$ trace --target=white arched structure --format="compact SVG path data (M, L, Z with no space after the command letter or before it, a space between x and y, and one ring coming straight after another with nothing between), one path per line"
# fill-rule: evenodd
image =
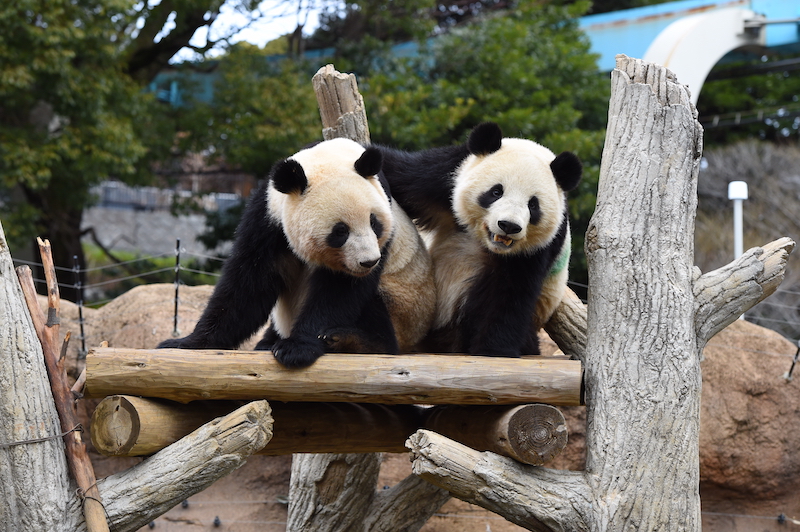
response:
M702 86L708 74L715 64L727 53L741 47L765 44L764 33L759 26L746 28L746 22L756 22L764 18L751 10L736 8L725 8L682 18L667 26L656 38L645 52L644 61L653 62L668 68L676 74L679 80L689 88L692 103L696 104Z

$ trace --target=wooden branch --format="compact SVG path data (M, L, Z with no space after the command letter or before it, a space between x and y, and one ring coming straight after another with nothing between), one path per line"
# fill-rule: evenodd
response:
M52 257L51 246L49 240L37 237L37 243L39 247L47 288L48 309L47 312L46 331L50 345L54 347L57 343L58 335L60 327L60 295L57 280L55 266ZM63 370L63 364L59 363L59 368ZM39 309L38 303L36 308Z
M587 312L585 306L575 293L567 287L564 297L551 318L544 328L550 337L564 353L581 361L585 360L586 351Z
M568 430L563 414L555 407L543 404L532 405L485 407L447 406L432 409L424 424L426 428L452 439L479 451L491 451L527 464L542 465L550 461L563 451L567 444Z
M84 499L83 511L88 532L103 532L109 530L104 511L93 468L79 431L73 430L80 425L74 407L73 396L62 364L53 343L57 337L57 329L48 331L36 297L35 289L30 269L26 266L21 266L17 271L22 289L35 329L40 340L53 395L62 431L67 433L64 437L67 460L72 474ZM57 324L57 312L48 312L48 324L52 320ZM49 309L58 309L58 303L54 303L49 299ZM48 292L58 298L57 288L50 288ZM54 274L54 269L45 268L46 277ZM55 286L55 281L52 277L48 279L48 287ZM45 259L43 254L43 263L52 265L52 259ZM49 245L42 250L49 252Z
M415 475L410 475L388 490L378 491L373 498L366 516L362 530L370 532L415 532L420 529L435 512L452 497L449 492Z
M363 99L358 89L355 76L351 74L344 74L337 71L330 64L320 68L312 79L312 83L318 100L323 128L323 139L328 140L335 138L347 138L366 145L370 143L369 129Z
M281 401L326 402L355 402L397 404L514 404L539 402L556 405L578 405L581 401L581 363L564 357L521 359L455 355L361 355L327 354L310 367L302 370L287 369L280 365L268 351L223 351L170 349L141 350L116 348L93 348L86 357L87 378L85 393L87 397L101 397L114 394L140 395L186 402L203 399L249 399L262 398Z
M699 342L703 345L718 332L737 319L744 312L773 293L783 280L788 257L795 247L795 242L785 236L762 247L752 248L730 264L701 276L694 284L695 308L695 326Z
M576 509L591 507L592 494L582 472L558 471L522 464L491 452L479 452L431 431L421 430L410 437L407 444L412 453L413 472L429 482L449 491L454 496L497 513L514 523L529 530L540 531L567 530L587 531L591 529L585 515L575 516Z
M255 401L245 405L226 416L206 424L182 439L130 469L98 481L98 486L103 492L105 508L115 532L134 532L174 506L245 464L247 458L267 444L272 436L272 421L269 404L265 401ZM84 528L78 522L65 523L62 529L83 532ZM78 509L73 508L70 516Z

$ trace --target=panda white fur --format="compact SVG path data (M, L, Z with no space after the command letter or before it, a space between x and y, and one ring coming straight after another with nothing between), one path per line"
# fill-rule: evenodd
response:
M412 350L428 331L435 308L435 291L431 260L413 223L392 198L381 173L382 155L378 148L366 148L348 139L335 139L317 144L275 164L268 181L256 190L249 201L236 232L234 244L212 296L193 332L185 338L164 340L158 347L233 349L251 336L271 317L271 326L255 348L270 350L285 367L307 367L325 352L369 352L396 353Z
M578 157L568 151L556 156L548 149L530 140L503 137L498 125L485 122L475 128L464 145L412 152L381 148L384 158L383 169L396 200L423 229L429 232L429 247L434 263L437 291L437 310L433 327L424 347L429 350L512 357L539 353L537 331L548 321L564 295L571 244L566 196L580 181L582 166Z

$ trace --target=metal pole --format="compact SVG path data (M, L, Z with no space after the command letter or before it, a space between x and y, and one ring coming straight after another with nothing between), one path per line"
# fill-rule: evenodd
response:
M83 313L83 289L80 274L79 264L77 255L73 255L74 264L73 269L75 276L75 285L77 300L79 320L81 347L78 353L78 358L80 359L85 358L86 354L87 354L85 342L84 322Z
M175 269L175 277L174 284L175 288L174 305L174 319L172 336L176 337L180 336L180 332L178 329L178 318L179 296L179 287L180 281L179 277L180 267L180 237L176 241L175 256L176 254Z
M734 217L734 260L740 257L743 253L743 201L748 199L748 187L746 182L742 181L731 181L728 186L728 198L733 201ZM739 319L744 319L744 315L740 315Z

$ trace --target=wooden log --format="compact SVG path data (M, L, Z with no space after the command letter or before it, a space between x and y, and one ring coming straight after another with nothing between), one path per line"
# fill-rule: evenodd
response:
M540 357L533 359L522 359L453 355L364 355L330 354L320 358L312 367L301 370L283 368L268 351L229 351L162 349L142 350L115 348L94 348L87 353L85 396L102 397L115 394L139 395L169 399L184 403L204 399L265 399L290 402L354 402L396 404L482 404L486 405L540 403L556 405L581 405L582 370L580 362L562 357Z
M268 443L272 434L272 419L267 401L254 401L245 405L224 417L215 419L173 444L131 468L97 481L104 497L104 504L114 532L135 532L182 501L201 491L217 480L244 465L248 457ZM66 514L63 526L58 529L80 532L86 530L72 519L76 510L73 505Z
M530 405L483 407L459 406L445 406L432 409L424 424L425 428L452 439L478 451L491 451L527 464L542 465L550 461L563 451L567 444L568 432L564 416L556 407L544 404L532 404Z
M46 323L37 300L31 270L26 266L21 266L17 271L22 289L36 332L41 344L55 405L58 412L61 428L64 433L65 450L69 467L83 498L83 512L88 532L105 532L109 529L93 468L81 436L81 432L74 429L80 426L74 407L74 401L64 368L59 356L60 350L56 350L53 343L57 337L57 331L48 331L48 323L57 327L58 320L57 310L59 304L53 302L53 298L48 297L48 319ZM47 278L48 292L58 301L58 291L53 268L45 268L45 274ZM52 265L52 260L49 256L49 242L47 247L42 246L43 262Z
M567 444L567 430L563 415L554 407L544 404L494 407L472 406L446 406L427 408L411 405L389 405L346 403L290 403L272 402L273 436L269 444L256 454L283 455L295 453L339 453L406 452L405 441L411 434L423 427L446 436L481 451L488 450L532 465L542 465L559 454ZM99 403L92 416L91 435L94 446L102 454L109 456L144 456L154 454L214 418L225 415L241 405L236 401L199 401L185 405L167 400L118 395L107 397Z
M319 105L322 124L323 139L328 140L335 138L348 138L366 145L370 143L369 129L363 99L358 89L356 79L353 74L346 74L336 71L333 65L328 64L320 68L311 80Z
M289 403L271 402L274 423L273 436L269 444L257 453L267 455L283 455L297 453L351 452L356 453L379 452L406 452L404 441L422 425L422 408L411 405L390 406L374 404L340 403ZM117 395L105 398L98 405L92 417L92 442L100 453L110 456L140 456L152 454L176 441L209 420L232 411L240 403L233 401L201 401L184 405L166 400Z

